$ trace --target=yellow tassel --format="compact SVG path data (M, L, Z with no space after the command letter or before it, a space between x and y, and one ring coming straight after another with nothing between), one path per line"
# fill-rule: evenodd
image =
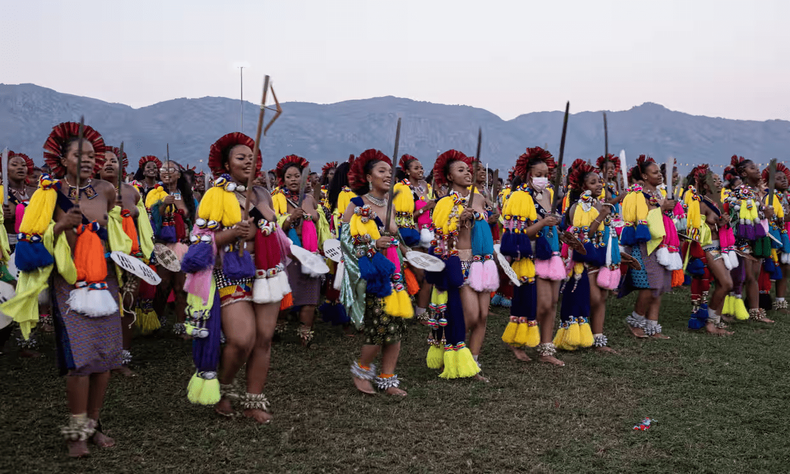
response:
M557 331L554 338L552 342L553 342L554 346L559 349L562 349L563 347L565 336L566 329L564 327L560 327Z
M434 208L432 215L436 229L439 234L449 235L457 230L457 218L450 219L450 215L455 206L454 198L448 196L439 200L439 201ZM463 206L458 205L457 212L460 214L463 210Z
M522 258L512 263L511 267L517 275L521 281L527 280L531 280L535 278L535 268L534 261L530 258Z
M413 307L406 291L393 291L390 295L384 298L385 305L384 312L392 316L408 319L413 318L414 312Z
M444 349L440 346L435 345L431 344L429 348L426 358L426 363L428 368L435 369L440 369L443 367L444 359Z
M471 377L480 372L480 368L474 358L471 352L466 346L456 351L457 375L460 378L464 378Z
M502 340L506 343L511 345L515 345L517 340L517 331L520 326L517 321L517 318L511 317L502 336Z
M136 324L140 329L142 334L147 335L161 328L161 324L156 313L152 309L144 310L139 308L136 310L137 316Z
M725 298L724 303L722 309L722 315L733 315L732 296L728 294Z
M202 389L200 392L198 399L198 403L202 405L214 405L220 401L221 397L219 380L215 378L210 380L204 380Z
M198 404L199 400L200 394L203 388L204 379L200 378L196 372L191 378L188 385L187 390L187 396L189 401L194 404Z
M515 339L514 341L516 346L521 346L526 345L528 337L528 324L525 322L519 322L516 329Z
M411 190L408 186L402 183L396 183L393 190L396 194L393 202L393 206L396 212L402 212L413 213L415 209L415 205Z
M24 216L20 225L20 233L42 235L46 232L53 217L57 198L58 191L53 188L44 189L40 187L33 194L25 211Z
M578 323L573 319L566 330L565 341L566 345L569 350L574 350L580 345L581 341L581 336L580 329Z
M594 337L589 323L585 321L586 322L581 322L581 318L579 318L580 341L580 347L592 347L594 343Z
M744 300L740 298L734 297L733 305L733 309L734 315L738 320L749 320L749 314L745 306Z
M528 323L527 336L526 340L525 345L532 348L537 347L540 343L540 330L537 321L533 321Z
M456 351L451 348L446 347L444 350L444 354L443 358L444 368L443 372L439 376L440 378L449 379L458 378L458 373L457 364Z
M146 197L145 204L146 208L150 209L160 201L164 200L168 195L168 194L161 186L157 186L149 191Z
M345 212L349 205L351 200L357 195L350 191L343 190L339 194L337 202L337 209L341 214Z

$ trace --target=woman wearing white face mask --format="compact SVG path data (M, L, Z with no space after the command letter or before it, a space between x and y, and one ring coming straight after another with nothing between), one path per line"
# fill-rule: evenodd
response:
M548 187L549 177L555 166L552 154L536 146L520 156L515 166L514 177L524 183L514 189L503 210L505 225L501 247L502 253L514 260L512 267L523 284L515 289L509 326L501 338L512 347L517 358L526 361L530 360L520 347L536 347L540 361L560 366L565 364L555 357L556 351L552 338L560 284L566 275L560 254L559 233L560 218L552 213L553 190Z

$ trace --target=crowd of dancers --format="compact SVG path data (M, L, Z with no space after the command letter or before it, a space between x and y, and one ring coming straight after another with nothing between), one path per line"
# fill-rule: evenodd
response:
M310 174L308 160L294 155L281 158L274 169L262 175L262 158L253 139L239 132L222 136L208 150L209 176L164 157L143 156L133 176L123 149L108 145L95 129L71 122L56 125L44 145L44 163L40 168L25 154L10 152L2 170L7 193L0 233L0 280L14 289L0 310L15 321L0 330L2 345L16 332L21 355L35 355L37 333L54 332L59 370L66 378L69 421L62 429L71 457L88 455L88 441L102 448L116 443L101 431L100 412L111 371L132 376L132 335L162 331L172 307L174 332L192 341L195 372L185 385L188 399L229 417L240 413L263 424L273 419L265 392L274 334L288 331L288 315L296 317L296 334L304 346L312 344L316 314L364 340L350 368L354 385L362 393L406 396L397 374L401 341L410 319L426 327L426 364L443 379L472 378L485 382L480 359L490 306L509 307L510 319L501 337L517 358L563 366L560 351L589 349L612 353L605 331L606 304L611 296L638 292L632 313L625 317L628 329L637 338L667 339L659 320L663 293L685 284L692 288L688 328L720 336L731 336L733 320L771 323L766 310L787 311L785 275L790 271L790 242L787 231L789 170L782 165L761 171L752 161L734 155L722 178L700 164L684 178L642 154L627 171L613 154L558 167L548 150L530 147L516 160L506 179L458 150L441 153L427 174L421 160L412 156L389 157L374 148ZM245 365L245 388L234 381ZM124 265L117 253L141 264Z

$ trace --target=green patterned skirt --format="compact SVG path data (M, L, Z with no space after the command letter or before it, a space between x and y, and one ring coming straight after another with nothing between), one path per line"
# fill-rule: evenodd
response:
M364 329L365 339L364 344L369 345L387 345L400 342L405 332L405 323L403 318L390 316L384 312L384 303L383 298L379 298L369 294L366 297L364 321Z

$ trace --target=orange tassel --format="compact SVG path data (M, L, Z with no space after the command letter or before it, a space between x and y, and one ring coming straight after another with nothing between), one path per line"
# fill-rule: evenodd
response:
M130 255L136 255L140 253L139 241L138 236L137 230L133 219L129 210L122 210L121 214L122 218L122 226L123 230L132 241L132 247Z
M87 225L84 224L77 227L77 238L74 256L74 262L77 272L77 281L83 281L88 284L105 282L107 275L107 266L104 255L104 247L97 233L100 227L95 221Z
M293 296L292 292L286 295L281 301L280 310L286 310L293 306Z
M679 287L683 285L685 278L683 270L674 270L672 273L672 279L671 286L674 287Z
M420 287L415 275L409 268L404 268L403 273L406 281L407 291L409 295L416 295L420 291Z

